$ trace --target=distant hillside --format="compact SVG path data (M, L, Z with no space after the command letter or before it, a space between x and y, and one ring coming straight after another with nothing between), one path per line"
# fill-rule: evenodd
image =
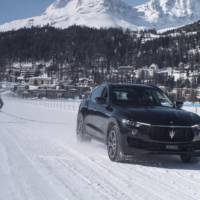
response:
M118 29L100 29L100 30L84 27L73 26L63 30L50 27L25 29L21 29L17 31L13 31L2 33L0 33L0 64L1 68L7 64L14 62L30 61L33 62L40 60L46 60L44 61L55 60L54 64L65 63L71 64L75 68L87 68L94 69L99 66L108 68L123 65L131 65L137 67L148 66L155 62L160 68L165 67L177 67L181 65L188 65L190 69L200 67L200 34L199 23L194 24L175 31L158 35L155 31L137 32L125 31ZM179 30L186 30L191 32L182 32Z
M200 21L197 21L197 22L190 24L187 25L177 29L167 31L163 34L167 35L165 34L170 33L184 32L182 31L187 32L200 32Z

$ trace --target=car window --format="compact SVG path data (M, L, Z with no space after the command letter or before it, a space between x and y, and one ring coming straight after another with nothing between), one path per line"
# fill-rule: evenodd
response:
M138 105L157 105L171 107L173 106L172 102L170 100L162 91L150 88L129 87L114 87L112 91L112 102L118 104L124 104L129 105L127 104Z
M96 98L99 97L101 97L103 91L103 87L102 86L98 86L100 87L95 88L92 93L91 96L91 101L96 102Z
M108 100L108 92L107 87L104 87L103 91L101 96L107 100Z

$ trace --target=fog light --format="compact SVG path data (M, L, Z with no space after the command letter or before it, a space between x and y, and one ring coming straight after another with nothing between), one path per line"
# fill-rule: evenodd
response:
M132 133L133 136L136 136L138 134L138 130L137 129L133 129L131 133Z
M200 132L196 132L194 137L194 141L200 141Z

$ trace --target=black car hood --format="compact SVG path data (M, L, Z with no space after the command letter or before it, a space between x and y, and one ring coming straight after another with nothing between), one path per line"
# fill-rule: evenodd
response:
M199 124L200 122L200 117L197 115L193 113L189 112L179 109L165 107L157 106L149 107L118 107L118 108L124 117L135 121L147 123L153 125L163 125L182 126L191 126L195 124Z

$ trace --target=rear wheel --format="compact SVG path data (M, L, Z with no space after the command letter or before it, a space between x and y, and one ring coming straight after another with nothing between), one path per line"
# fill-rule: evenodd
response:
M190 163L192 159L192 155L188 153L189 154L184 154L180 155L181 159L183 163Z
M85 124L83 115L80 113L78 116L77 122L77 126L76 130L77 136L78 141L83 142L87 142L91 141L91 139L87 134L86 136Z
M117 125L112 125L110 129L109 130L107 138L107 147L108 155L111 161L119 162L123 162L125 160L125 156L122 150L121 145L121 141L119 127L118 129Z

